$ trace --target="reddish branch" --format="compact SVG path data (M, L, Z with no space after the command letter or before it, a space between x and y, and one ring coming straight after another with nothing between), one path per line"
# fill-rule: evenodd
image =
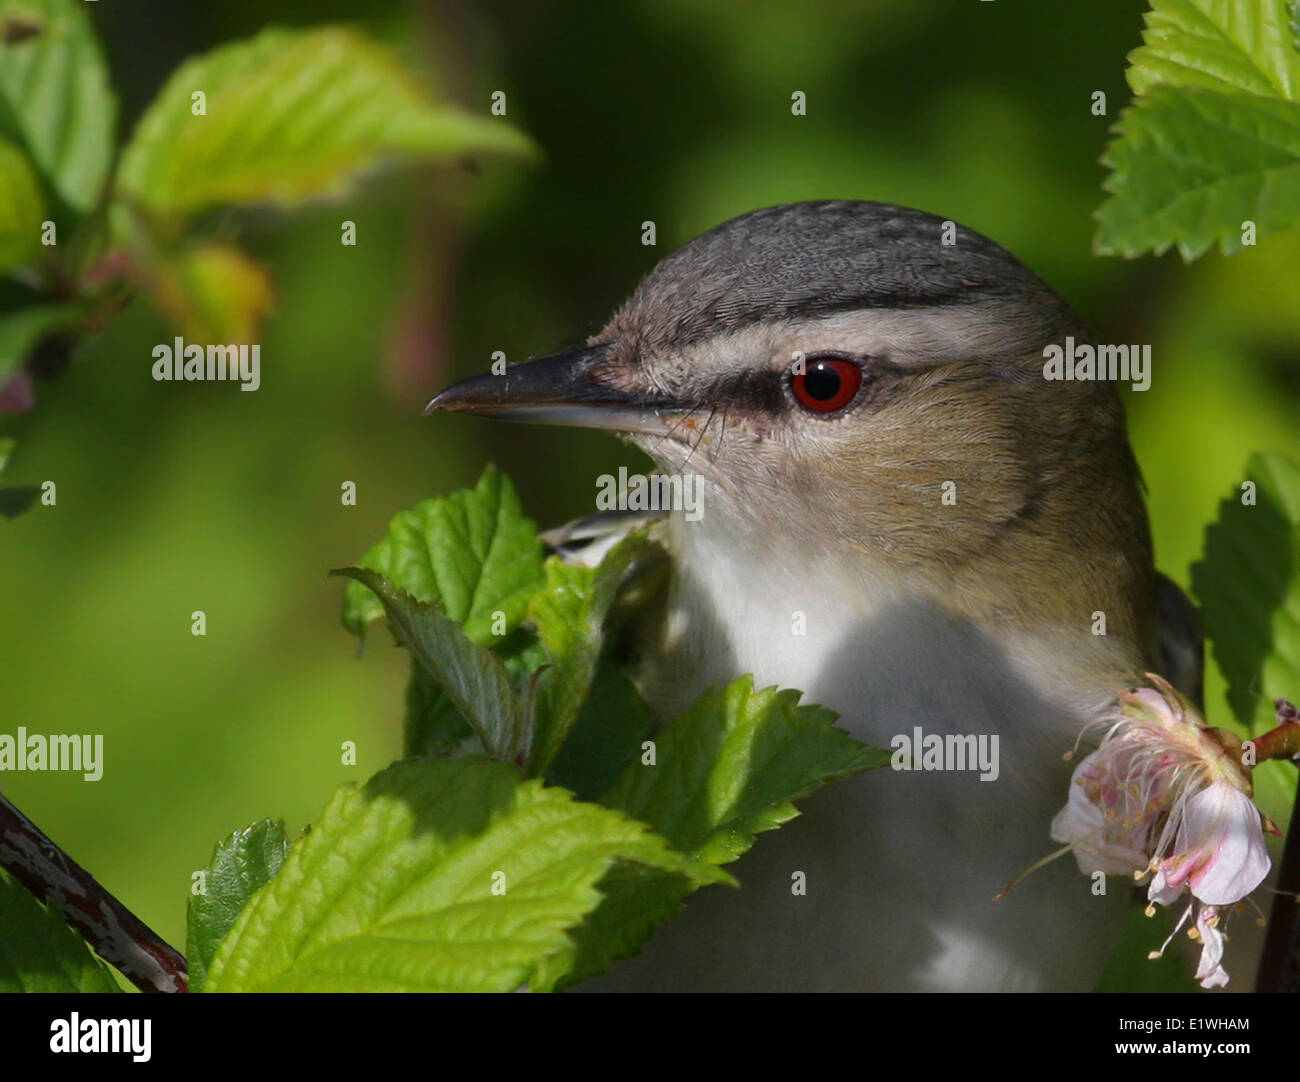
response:
M1280 699L1275 703L1279 725L1274 729L1249 741L1254 747L1256 761L1285 758L1294 759L1300 756L1300 719L1295 708L1288 700Z
M0 865L40 900L54 907L103 959L115 967L136 986L146 992L188 992L186 959L137 918L0 793Z

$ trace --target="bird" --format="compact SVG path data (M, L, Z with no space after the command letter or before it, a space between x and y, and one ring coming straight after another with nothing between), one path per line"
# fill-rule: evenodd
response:
M635 956L589 984L596 991L1082 991L1095 987L1134 898L1132 881L1100 885L1059 859L995 900L1010 879L1055 847L1048 832L1070 784L1069 750L1114 709L1117 692L1161 671L1187 694L1199 695L1201 646L1194 608L1173 582L1156 571L1140 471L1127 434L1124 403L1113 380L1045 378L1047 347L1096 341L1064 299L1002 246L953 220L906 207L860 200L823 200L760 208L725 222L660 260L603 328L579 348L464 379L436 395L428 408L609 430L645 451L661 471L698 474L706 487L697 521L670 509L662 530L671 559L666 611L636 659L636 684L660 718L673 718L705 690L751 673L756 687L788 687L837 712L841 728L882 749L927 734L998 738L996 778L968 769L881 769L828 785L801 804L801 816L759 841L736 867L740 891L702 891ZM550 536L567 559L602 550L636 515L619 516L603 531L596 517Z

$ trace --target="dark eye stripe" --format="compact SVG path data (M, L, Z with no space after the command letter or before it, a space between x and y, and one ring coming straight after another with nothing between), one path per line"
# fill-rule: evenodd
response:
M791 369L751 368L718 377L697 397L693 396L685 404L701 408L728 407L740 411L763 412L775 417L790 411L798 404L800 413L825 412L827 416L855 401L874 401L892 394L905 373L884 359L868 358L836 351L820 351L805 358L805 366L808 371L820 363L853 365L859 373L863 387L861 393L850 396L848 402L830 411L813 411L800 401L791 384Z
M776 414L787 405L783 389L783 373L767 369L750 369L718 380L709 391L710 404L730 406L740 410L760 411Z

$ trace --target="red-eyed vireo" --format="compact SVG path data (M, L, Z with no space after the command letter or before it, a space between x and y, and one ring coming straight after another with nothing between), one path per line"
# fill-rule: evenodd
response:
M1067 860L1054 862L996 903L1008 880L1050 850L1050 823L1064 802L1071 766L1062 759L1084 727L1148 670L1161 671L1195 695L1200 652L1186 600L1155 572L1140 482L1115 384L1105 379L1045 379L1045 348L1093 341L1065 302L1000 246L972 231L918 210L839 200L772 207L726 222L663 260L586 348L468 379L439 394L430 407L609 429L624 434L667 471L695 470L707 482L701 514L668 516L673 575L665 630L645 660L640 685L655 709L671 717L707 687L752 672L756 685L791 687L840 713L840 725L915 769L877 772L833 784L806 802L803 816L760 840L736 868L742 891L704 892L602 986L658 990L1087 989L1095 985L1132 894L1132 882L1109 882L1104 895ZM928 736L974 735L969 762L922 758Z

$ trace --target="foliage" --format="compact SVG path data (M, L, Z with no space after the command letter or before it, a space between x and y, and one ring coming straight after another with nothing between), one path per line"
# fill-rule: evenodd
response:
M1127 78L1138 99L1120 118L1117 137L1102 160L1113 171L1103 187L1113 196L1099 209L1096 246L1101 253L1131 256L1150 251L1159 254L1175 244L1185 259L1194 259L1217 242L1225 253L1236 252L1258 235L1300 225L1300 49L1292 0L1155 0L1146 20L1145 44L1132 54Z
M0 0L0 251L0 271L27 285L27 291L0 301L0 392L56 333L68 353L113 318L130 296L141 290L184 336L203 342L253 342L273 299L270 275L242 250L212 236L201 212L219 206L288 208L345 195L358 178L392 162L433 162L484 154L531 158L532 142L504 121L470 114L434 99L391 51L349 28L271 29L189 60L166 83L124 144L115 168L117 101L84 3L79 0Z
M879 753L852 743L821 709L739 677L662 726L613 657L609 603L653 546L640 537L596 570L548 561L506 478L490 470L473 490L419 503L398 517L348 581L343 619L354 634L383 617L408 649L405 761L337 792L310 831L290 844L279 825L263 820L222 840L189 907L189 959L194 987L563 988L628 956L699 887L732 881L720 868L793 813L792 803L825 781L878 764ZM41 355L78 348L140 294L178 331L199 340L253 340L275 298L272 272L231 236L252 208L293 209L344 196L361 179L391 163L534 153L514 127L439 105L391 53L352 29L271 30L185 62L123 142L107 68L79 0L0 0L0 276L0 388L26 380ZM1294 13L1280 0L1156 0L1128 77L1136 96L1113 141L1096 247L1106 253L1237 251L1249 220L1262 235L1300 220ZM1248 729L1266 718L1270 696L1295 692L1295 468L1271 457L1250 464L1261 500L1248 508L1235 490L1210 532L1193 580L1238 719ZM779 143L772 161L753 153L754 112L731 139L698 139L707 110L682 111L683 137L661 149L660 187L642 189L644 143L619 172L617 131L601 163L601 188L663 199L681 222L720 220L700 143L716 144L732 182L724 190L749 206L843 189L862 172L859 143L876 164L908 159L881 131L822 129L824 143ZM112 990L113 980L58 919L0 875L0 984L6 989ZM583 248L572 275L588 298L594 265L613 283L641 250L600 236L625 203L595 199L574 180L593 172L585 154L541 196L570 235L580 209L597 257ZM110 536L94 554L51 546L49 596L31 600L81 621L90 577L133 583ZM980 145L975 206L1063 180L1051 150L1021 153L1012 123L1000 168L985 167L1003 144ZM712 76L742 105L745 80L764 82L757 18L724 29ZM887 36L826 31L827 55L806 63L820 20L808 20L789 63L855 90L868 75L846 43ZM910 173L869 172L862 184L896 188L916 203L963 198L965 186L925 160ZM339 686L304 668L297 685L278 669L275 710L292 701L314 726L321 718L305 704L328 705ZM556 333L544 288L520 301L518 336ZM309 312L292 341L304 357L342 328ZM1129 948L1107 982L1131 990L1157 969ZM147 591L126 584L99 600L113 629ZM445 449L439 476L452 475L478 454L471 442ZM31 505L38 488L0 488L0 515ZM563 849L539 844L528 817L563 833ZM687 18L688 6L650 16L649 33ZM93 461L105 433L87 425L80 460ZM257 566L266 551L242 545L228 566ZM1053 236L1036 258L1052 259L1060 215L1037 211ZM1294 792L1294 773L1267 763L1283 797ZM315 451L324 461L348 435L337 426ZM547 242L535 246L550 261L557 238L527 204ZM131 540L176 533L140 527L127 509ZM510 946L497 956L483 946L493 927ZM669 766L691 782L678 793L663 783ZM609 110L622 123L630 101L614 94ZM703 10L689 16L698 30L722 16ZM204 82L205 113L194 113L194 82ZM919 116L903 111L899 119L910 141ZM530 507L559 498L531 487ZM918 108L941 110L943 99L918 96ZM1011 221L1033 222L1031 208L1017 206ZM1176 964L1166 964L1158 979L1177 983ZM505 280L488 275L493 306ZM211 571L221 590L241 579ZM57 226L57 242L43 243L45 222ZM217 535L203 566L217 569ZM0 470L15 447L0 439ZM186 487L202 465L186 459ZM639 95L635 70L619 76ZM15 667L31 655L13 643Z
M888 753L865 747L834 726L831 711L798 704L798 692L754 691L748 676L704 696L652 741L604 712L628 709L638 718L649 714L625 677L599 699L597 721L624 768L605 795L586 801L544 778L571 736L593 686L616 667L604 647L610 606L653 542L636 535L613 547L598 568L567 567L554 557L534 566L541 545L508 480L489 467L476 487L401 513L358 568L349 568L343 622L360 636L377 611L475 741L446 755L401 761L360 786L342 787L306 836L282 853L282 834L266 823L235 834L217 849L204 896L190 905L190 943L207 991L340 990L552 990L603 970L631 953L700 886L735 881L719 868L751 847L756 832L773 829L797 814L792 804L828 781L884 765ZM499 655L513 632L530 640L527 648L509 645L514 667Z
M41 904L7 874L0 871L0 977L0 992L116 992L118 988L107 966L94 956L57 910Z

